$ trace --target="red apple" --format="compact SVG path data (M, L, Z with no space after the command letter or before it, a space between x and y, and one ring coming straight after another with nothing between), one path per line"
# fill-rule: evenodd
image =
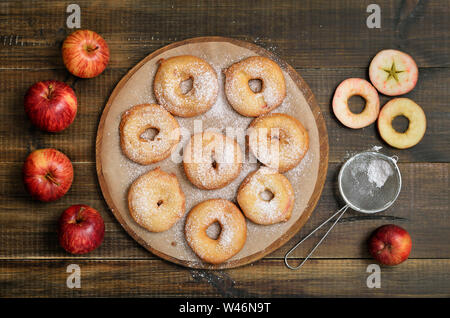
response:
M73 205L64 211L59 219L58 238L61 246L68 252L72 254L85 254L97 248L101 243L104 237L105 228L103 220L99 212L91 207L84 205Z
M56 200L63 196L69 189L73 180L73 168L71 162L67 156L55 149L40 149L32 152L26 159L23 168L23 175L25 186L32 197L41 201L47 202Z
M71 124L75 118L77 111L77 98L72 88L63 82L52 80L36 82L35 84L30 87L25 95L24 102L25 110L32 123L40 129L49 132L58 132L63 130Z
M78 30L68 36L65 40L62 46L62 55L64 63L69 72L78 77L85 78L91 78L96 76L103 72L107 65L109 60L109 49L107 43L100 35L93 31L87 30Z
M372 235L369 240L369 252L379 263L386 265L396 265L401 263L408 259L411 250L412 244L411 238L409 234L405 229L393 224L390 224L379 227Z

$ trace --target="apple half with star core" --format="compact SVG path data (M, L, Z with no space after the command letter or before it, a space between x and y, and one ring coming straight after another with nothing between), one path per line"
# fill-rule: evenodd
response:
M77 112L77 98L73 90L70 86L63 82L52 80L38 82L31 86L27 91L24 98L24 107L27 114L33 125L44 131L51 132L59 132L67 128L75 119Z
M412 241L408 232L401 227L393 224L389 224L380 227L373 232L369 240L369 252L379 263L390 266L397 265L408 259L412 245Z
M56 149L49 148L36 150L29 154L24 163L23 168L23 178L25 186L27 190L33 198L44 202L48 202L56 200L62 197L70 189L73 179L73 167L69 158L65 155Z
M65 210L60 217L58 227L58 237L60 245L68 252L72 254L84 254L90 252L100 246L104 237L105 229L104 222L99 212L93 208L86 205L74 205Z
M77 30L68 36L63 43L62 48L62 57L65 65L69 72L78 77L83 78L92 78L97 76L104 71L109 61L110 52L107 43L100 35L93 31L89 30Z
M379 92L385 95L394 96L405 94L412 90L417 83L418 77L418 68L413 58L409 55L403 52L396 50L389 49L380 51L372 60L369 67L369 76L372 83Z

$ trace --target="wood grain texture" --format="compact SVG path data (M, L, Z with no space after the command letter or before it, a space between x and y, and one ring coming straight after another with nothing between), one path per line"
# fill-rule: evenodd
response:
M381 267L381 288L369 289L366 284L367 275L366 268L374 260L312 260L299 271L288 270L280 260L270 260L264 259L250 266L224 271L208 271L190 270L159 260L51 260L5 261L0 263L0 285L5 287L0 290L0 296L28 297L32 296L71 297L189 297L342 297L350 295L361 297L404 297L408 296L435 297L448 297L450 293L450 260L411 260L395 268ZM81 270L81 289L69 289L66 285L67 274L66 269L69 264L78 264Z
M147 1L143 0L97 1L82 0L77 2L82 9L82 27L95 30L105 37L111 49L112 55L110 67L130 67L145 57L148 53L172 42L199 36L231 36L241 40L253 42L275 52L295 68L303 67L322 68L367 67L370 58L383 48L395 48L407 51L415 58L420 67L430 67L449 66L450 40L448 36L450 7L438 1L420 1L418 5L410 7L401 6L404 1L379 0L382 21L380 29L368 29L366 25L367 7L371 2L356 0L334 1L273 1L269 0L251 1L181 1ZM0 30L5 33L0 37L2 68L63 68L59 50L59 46L70 31L65 26L67 2L3 1L0 5ZM33 48L33 54L28 53Z
M75 162L95 162L94 142L101 113L108 97L119 80L128 71L124 69L107 69L100 77L87 80L76 80L63 70L0 70L0 119L3 123L0 127L0 162L22 162L30 150L45 147L54 147L63 151ZM348 129L339 123L332 112L331 105L332 94L341 81L349 77L366 77L367 69L296 69L310 87L318 102L328 130L330 149L329 162L341 162L351 154L380 144L388 154L397 154L400 158L400 162L450 162L450 109L447 102L450 98L450 68L426 68L420 70L420 78L416 88L406 96L412 99L424 108L427 118L427 130L423 140L415 147L403 151L392 148L382 141L375 125L356 130ZM28 88L36 81L52 78L67 81L74 88L78 98L79 105L76 119L69 128L60 133L54 134L39 131L32 126L23 109L23 96ZM385 104L389 99L382 95L380 103Z
M75 173L73 186L64 198L52 203L44 203L31 200L23 187L21 177L21 164L0 163L0 234L2 245L0 252L0 258L72 258L60 248L56 239L56 228L57 220L64 209L73 204L84 203L94 207L100 211L105 221L106 229L105 240L99 249L79 258L124 258L151 259L155 257L137 244L123 229L109 210L102 197L96 177L95 163L75 163L74 168ZM387 223L394 223L406 228L411 233L413 240L412 258L450 258L450 247L447 239L450 235L450 220L448 216L449 181L449 163L436 164L422 163L410 164L399 164L403 179L403 187L399 197L393 206L386 211L372 216L365 215L350 211L346 214L330 235L329 239L317 250L313 257L318 258L369 258L365 242L371 232L377 227ZM290 247L342 206L337 191L336 180L340 164L330 164L325 186L317 207L307 223L288 243L267 257L281 259ZM316 235L292 256L299 257L305 256L311 245L319 239L321 232Z
M112 52L110 66L101 76L88 80L78 80L70 76L64 68L60 53L61 42L71 31L65 27L67 1L14 1L0 1L0 204L0 296L76 297L83 296L216 296L220 297L255 296L295 297L300 296L449 296L449 183L450 141L449 137L450 47L450 8L445 1L405 0L380 0L382 29L366 29L367 5L374 2L355 0L331 1L306 0L302 1L156 1L134 0L112 1L77 1L82 10L82 27L95 30L105 37ZM109 95L121 77L136 63L153 51L170 43L192 37L220 35L256 43L274 53L294 67L310 86L318 101L328 129L331 163L322 197L312 217L298 234L282 248L250 266L221 272L190 271L157 259L130 238L112 216L102 198L95 173L95 135L101 112ZM418 86L408 95L424 108L428 122L427 133L421 143L411 149L399 151L391 148L381 141L374 125L360 130L349 130L339 124L332 114L330 104L333 92L339 82L349 77L368 78L367 68L371 59L380 49L395 48L411 53L420 69ZM349 155L380 144L385 152L399 154L404 184L399 200L389 210L370 220L349 212L301 271L292 272L286 269L280 259L286 250L340 206L334 183L340 163ZM22 100L25 91L33 82L52 78L66 81L73 86L79 99L78 117L65 132L58 134L42 133L33 128L24 114ZM23 188L20 172L22 163L30 150L44 147L57 147L75 161L75 182L68 194L57 202L46 204L30 200ZM83 257L71 257L57 246L55 229L57 218L66 207L76 203L86 203L99 209L106 222L106 239L99 249ZM413 236L412 259L395 268L382 268L382 288L378 290L365 288L366 268L370 262L364 242L372 230L385 223L396 223L406 228ZM80 263L84 276L81 291L65 288L66 265ZM295 257L304 256L308 250L307 246L295 252ZM382 95L382 104L389 100Z

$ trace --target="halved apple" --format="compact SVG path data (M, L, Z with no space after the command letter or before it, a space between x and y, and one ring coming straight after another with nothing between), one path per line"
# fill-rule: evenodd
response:
M369 76L372 83L379 92L385 95L392 96L397 96L410 92L415 86L418 79L418 68L415 62L411 56L398 50L389 49L387 50L382 50L373 58L369 67Z

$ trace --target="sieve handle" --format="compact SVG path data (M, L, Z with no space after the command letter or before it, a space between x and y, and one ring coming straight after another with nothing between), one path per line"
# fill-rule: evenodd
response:
M350 206L346 205L344 207L339 210L330 217L311 232L287 252L284 258L285 264L288 268L294 270L298 269L303 266L304 262L305 263L327 236L329 233L337 223L344 214L349 207ZM339 217L338 217L327 231L306 257L299 265L295 267L290 265L288 262L288 258L291 253L301 244L309 238L309 237L335 217L335 216L339 214L340 213Z

